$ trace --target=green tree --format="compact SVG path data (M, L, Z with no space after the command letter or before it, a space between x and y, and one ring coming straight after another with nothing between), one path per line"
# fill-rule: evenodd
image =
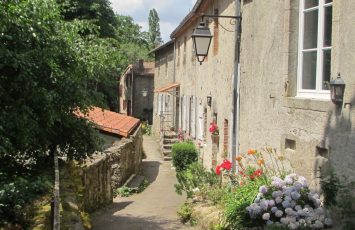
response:
M83 31L94 29L90 25L81 22L69 23L62 20L60 9L54 0L29 0L27 1L0 1L0 8L0 141L0 169L14 173L35 166L47 161L53 151L60 149L60 154L65 154L70 158L80 160L93 153L98 147L98 138L94 129L86 121L75 116L74 112L78 110L86 111L90 105L98 102L103 97L91 89L90 85L99 80L95 72L104 70L114 61L109 61L115 52L104 52L107 48L101 40L95 43L78 35Z
M149 23L149 39L150 47L153 48L163 43L163 41L161 37L159 21L160 20L157 12L154 8L150 10L148 19Z
M111 37L112 39L115 35L115 29L117 26L117 22L115 18L115 15L111 6L109 0L57 0L57 2L61 4L62 9L61 11L63 16L65 20L71 21L76 19L79 20L88 20L98 26L99 36L103 38Z

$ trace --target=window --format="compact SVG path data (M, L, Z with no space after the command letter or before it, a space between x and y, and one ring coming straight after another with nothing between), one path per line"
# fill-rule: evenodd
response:
M300 36L299 41L298 89L298 96L300 97L328 99L330 94L329 87L331 65L332 33L332 0L300 0L300 28L299 32Z

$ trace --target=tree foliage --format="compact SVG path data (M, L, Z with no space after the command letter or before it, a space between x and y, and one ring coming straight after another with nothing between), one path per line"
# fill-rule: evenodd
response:
M110 54L97 52L97 43L92 45L90 39L85 40L79 35L80 31L94 29L87 24L78 22L74 23L68 23L62 20L59 7L53 0L30 0L28 1L1 1L0 6L0 105L0 169L20 169L37 163L48 156L48 150L55 150L59 148L70 158L81 159L94 152L98 146L95 132L86 121L76 117L74 113L78 108L84 110L101 98L88 86L98 80L94 72L102 67Z
M149 23L149 41L151 48L154 48L159 45L163 43L163 41L161 37L159 21L160 20L157 12L154 8L150 10L148 19Z

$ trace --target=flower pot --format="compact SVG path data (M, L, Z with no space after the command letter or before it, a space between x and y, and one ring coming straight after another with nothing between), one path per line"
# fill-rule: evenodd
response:
M212 141L213 144L217 144L218 146L219 142L219 135L213 135L212 133L211 137Z

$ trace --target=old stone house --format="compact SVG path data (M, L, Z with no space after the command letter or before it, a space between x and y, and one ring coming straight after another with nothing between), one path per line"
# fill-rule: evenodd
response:
M158 135L166 130L177 130L178 126L179 96L179 83L175 81L174 52L174 43L172 40L158 47L151 51L155 56L154 84L154 100L153 123L152 128L154 133Z
M325 0L314 1L300 0L244 0L238 1L198 0L192 10L172 33L171 37L174 42L174 51L168 51L174 55L174 77L172 81L180 83L179 110L175 111L179 122L175 125L193 139L200 148L200 156L205 167L211 168L225 156L234 161L231 152L244 153L250 148L261 149L265 147L273 147L287 158L296 172L300 173L312 181L312 185L317 187L319 178L324 170L330 166L338 173L354 178L355 146L354 110L355 96L355 79L352 75L352 68L355 62L354 52L355 48L355 2L350 0L337 1ZM225 18L204 18L213 36L209 53L202 65L196 61L191 36L201 19L202 14L208 15L241 16L242 20L231 21ZM339 105L333 104L330 98L330 81L336 78L339 72L346 85L343 102ZM209 123L215 119L220 131L218 145L213 144L211 135L208 131ZM207 95L212 99L210 107L207 102Z
M354 72L355 54L355 1L349 0L336 1L328 0L311 1L303 0L271 0L267 1L259 0L243 0L241 8L242 16L241 64L240 87L240 127L239 134L240 146L239 151L244 152L249 148L258 148L269 146L276 148L288 158L296 171L312 179L313 185L318 185L317 181L322 172L321 167L326 168L331 165L338 174L343 174L354 178L355 162L355 113L354 109L355 97L355 81ZM343 104L335 105L330 99L329 81L337 77L339 72L346 85Z
M161 88L156 86L156 96L154 113L157 117L153 121L161 123L153 125L154 129L159 131L169 129L162 120L169 116L172 112L172 116L167 120L171 121L170 126L186 138L192 139L199 147L200 159L207 168L215 167L218 161L225 157L230 148L230 138L229 131L231 127L232 93L232 83L235 70L234 59L234 42L235 34L227 30L233 31L235 26L224 20L214 19L205 20L207 24L214 33L214 38L211 45L211 52L201 66L196 60L191 35L194 29L200 22L200 14L235 14L235 2L231 0L223 1L212 1L198 0L191 11L171 34L172 41L155 50L156 64L155 73L157 77L156 82L162 80ZM212 141L211 135L208 131L211 122L216 122L219 128L219 136ZM174 95L165 93L172 89ZM207 100L208 96L211 100L208 104ZM174 58L165 58L170 56Z
M154 62L148 62L140 60L133 65L129 65L123 74L120 79L119 86L119 113L135 117L146 121L150 124L152 123L153 105L154 73Z

